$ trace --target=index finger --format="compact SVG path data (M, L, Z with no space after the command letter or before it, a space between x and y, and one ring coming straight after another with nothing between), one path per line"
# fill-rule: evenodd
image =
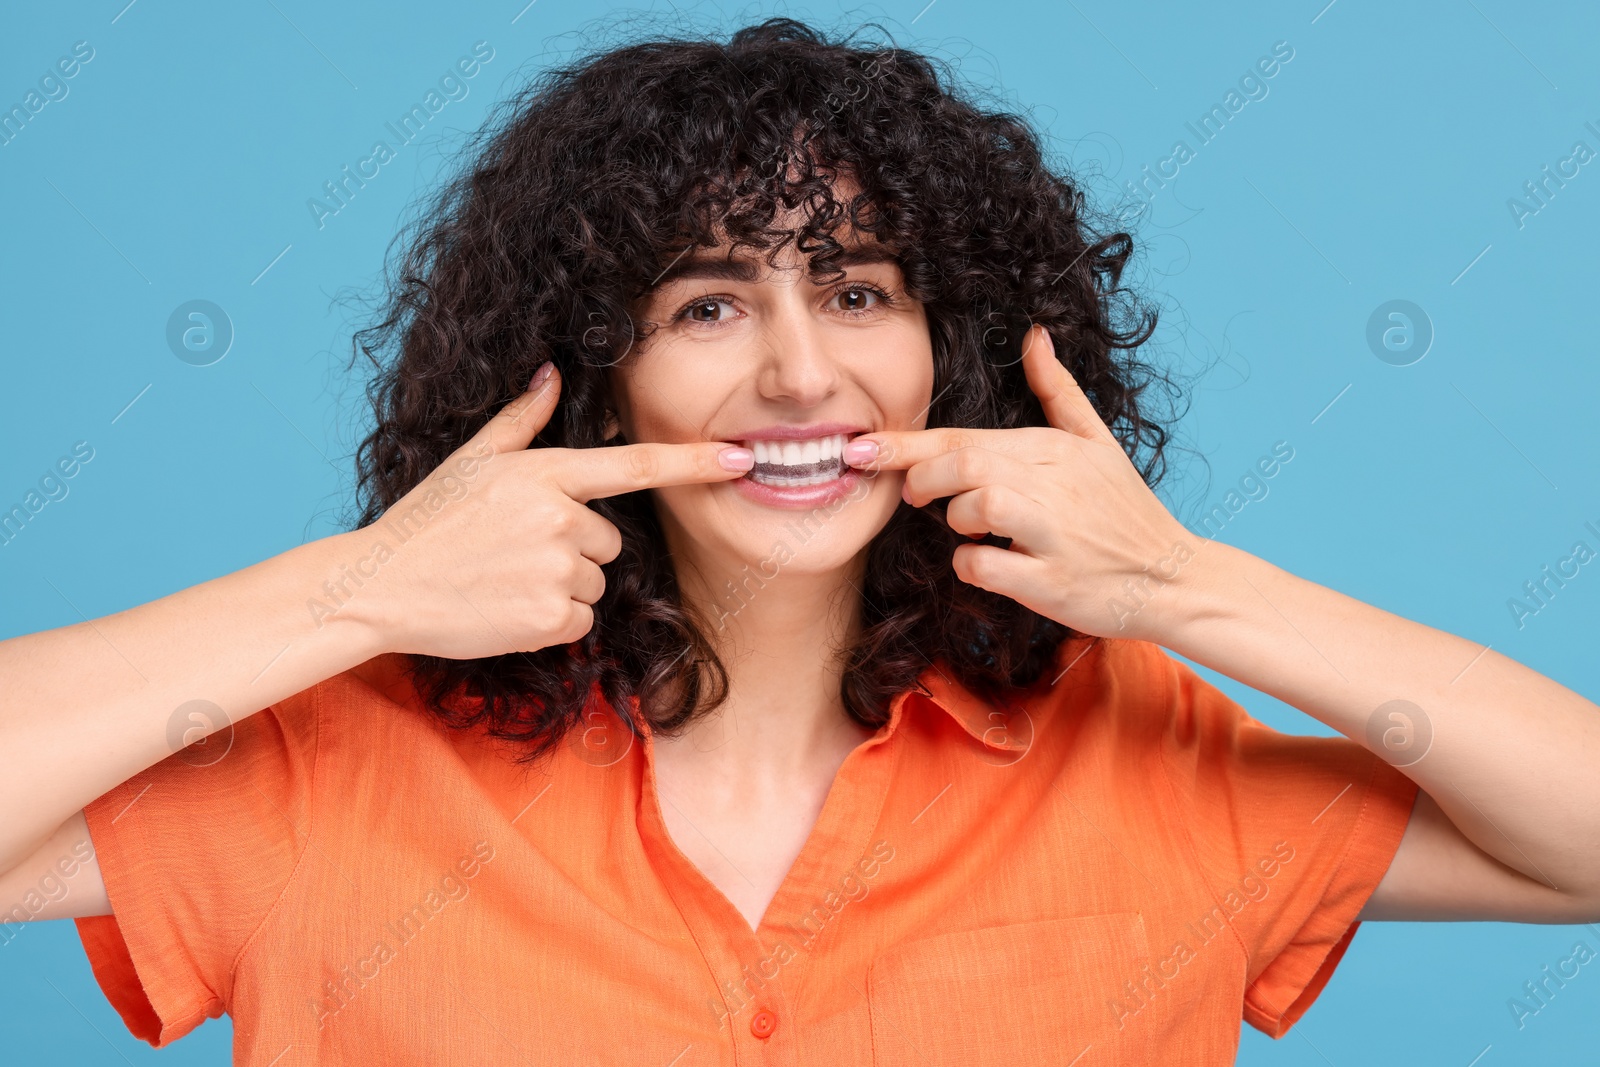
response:
M878 431L853 439L846 448L845 461L861 470L895 470L906 469L945 453L968 447L982 447L1001 454L1032 453L1043 447L1046 441L1039 435L1059 432L1047 427L1023 427L1004 429L945 427L921 430L895 431ZM851 457L851 446L870 441L879 446L876 458L857 461Z
M573 499L581 502L654 487L730 480L743 476L754 463L751 450L725 442L693 442L680 444L644 443L568 450L557 462L555 484ZM732 463L731 469L720 461L725 455Z

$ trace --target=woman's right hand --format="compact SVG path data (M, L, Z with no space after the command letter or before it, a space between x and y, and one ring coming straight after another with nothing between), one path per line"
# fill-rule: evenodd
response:
M469 659L537 649L578 640L593 626L593 606L605 591L601 565L618 557L622 536L613 524L585 505L588 500L652 487L736 479L749 469L754 455L729 443L641 444L586 449L528 448L557 405L561 376L551 366L547 379L538 379L370 526L342 535L353 555L319 597L328 613L347 614L371 628L382 650Z

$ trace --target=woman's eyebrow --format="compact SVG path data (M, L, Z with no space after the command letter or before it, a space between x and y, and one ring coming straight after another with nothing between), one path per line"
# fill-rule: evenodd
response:
M675 261L662 272L652 284L652 288L660 288L681 280L692 279L752 282L758 277L756 261L752 259L696 255ZM877 263L898 262L897 258L888 246L874 244L846 248L834 258L833 265L843 268Z

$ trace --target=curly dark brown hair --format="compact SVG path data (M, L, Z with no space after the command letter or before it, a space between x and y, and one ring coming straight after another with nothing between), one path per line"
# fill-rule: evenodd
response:
M909 295L926 305L935 365L928 427L1011 428L1048 423L1021 370L1020 344L1030 323L1046 326L1062 359L1150 484L1162 477L1168 432L1140 403L1149 385L1169 380L1133 356L1154 328L1154 312L1120 283L1134 246L1127 232L1097 232L1081 188L1045 164L1040 136L1023 116L981 108L940 62L896 46L831 38L793 19L775 18L719 39L657 39L624 45L545 72L501 105L467 147L471 163L427 204L411 236L402 231L380 314L353 342L378 368L368 391L377 422L357 451L359 525L370 525L524 388L537 365L553 359L564 381L558 409L532 445L581 448L623 443L603 435L613 407L607 375L652 328L631 316L665 266L693 246L778 249L792 239L815 277L832 272L839 226L895 248ZM704 620L683 602L648 491L590 502L623 535L589 634L567 646L467 661L411 656L412 678L443 722L523 743L528 761L546 753L577 723L596 688L638 734L641 714L656 732L673 733L726 700L727 673L704 635ZM942 500L919 510L903 503L868 547L859 641L845 653L841 698L852 719L874 729L887 720L889 702L936 659L950 677L997 704L1038 683L1071 630L1006 598L960 582L950 562L963 537L948 528ZM837 174L847 171L860 191L843 204L834 196ZM798 231L773 227L779 211L805 207Z

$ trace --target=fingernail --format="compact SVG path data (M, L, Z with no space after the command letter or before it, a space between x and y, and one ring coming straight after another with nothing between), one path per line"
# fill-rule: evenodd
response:
M725 470L742 472L750 470L753 466L755 459L753 451L742 447L732 447L721 450L718 456L719 463Z
M539 366L528 387L529 391L535 390L549 378L554 368L552 361L546 361Z
M853 466L870 462L878 457L880 447L876 441L856 439L850 442L843 448L843 458L846 463Z

